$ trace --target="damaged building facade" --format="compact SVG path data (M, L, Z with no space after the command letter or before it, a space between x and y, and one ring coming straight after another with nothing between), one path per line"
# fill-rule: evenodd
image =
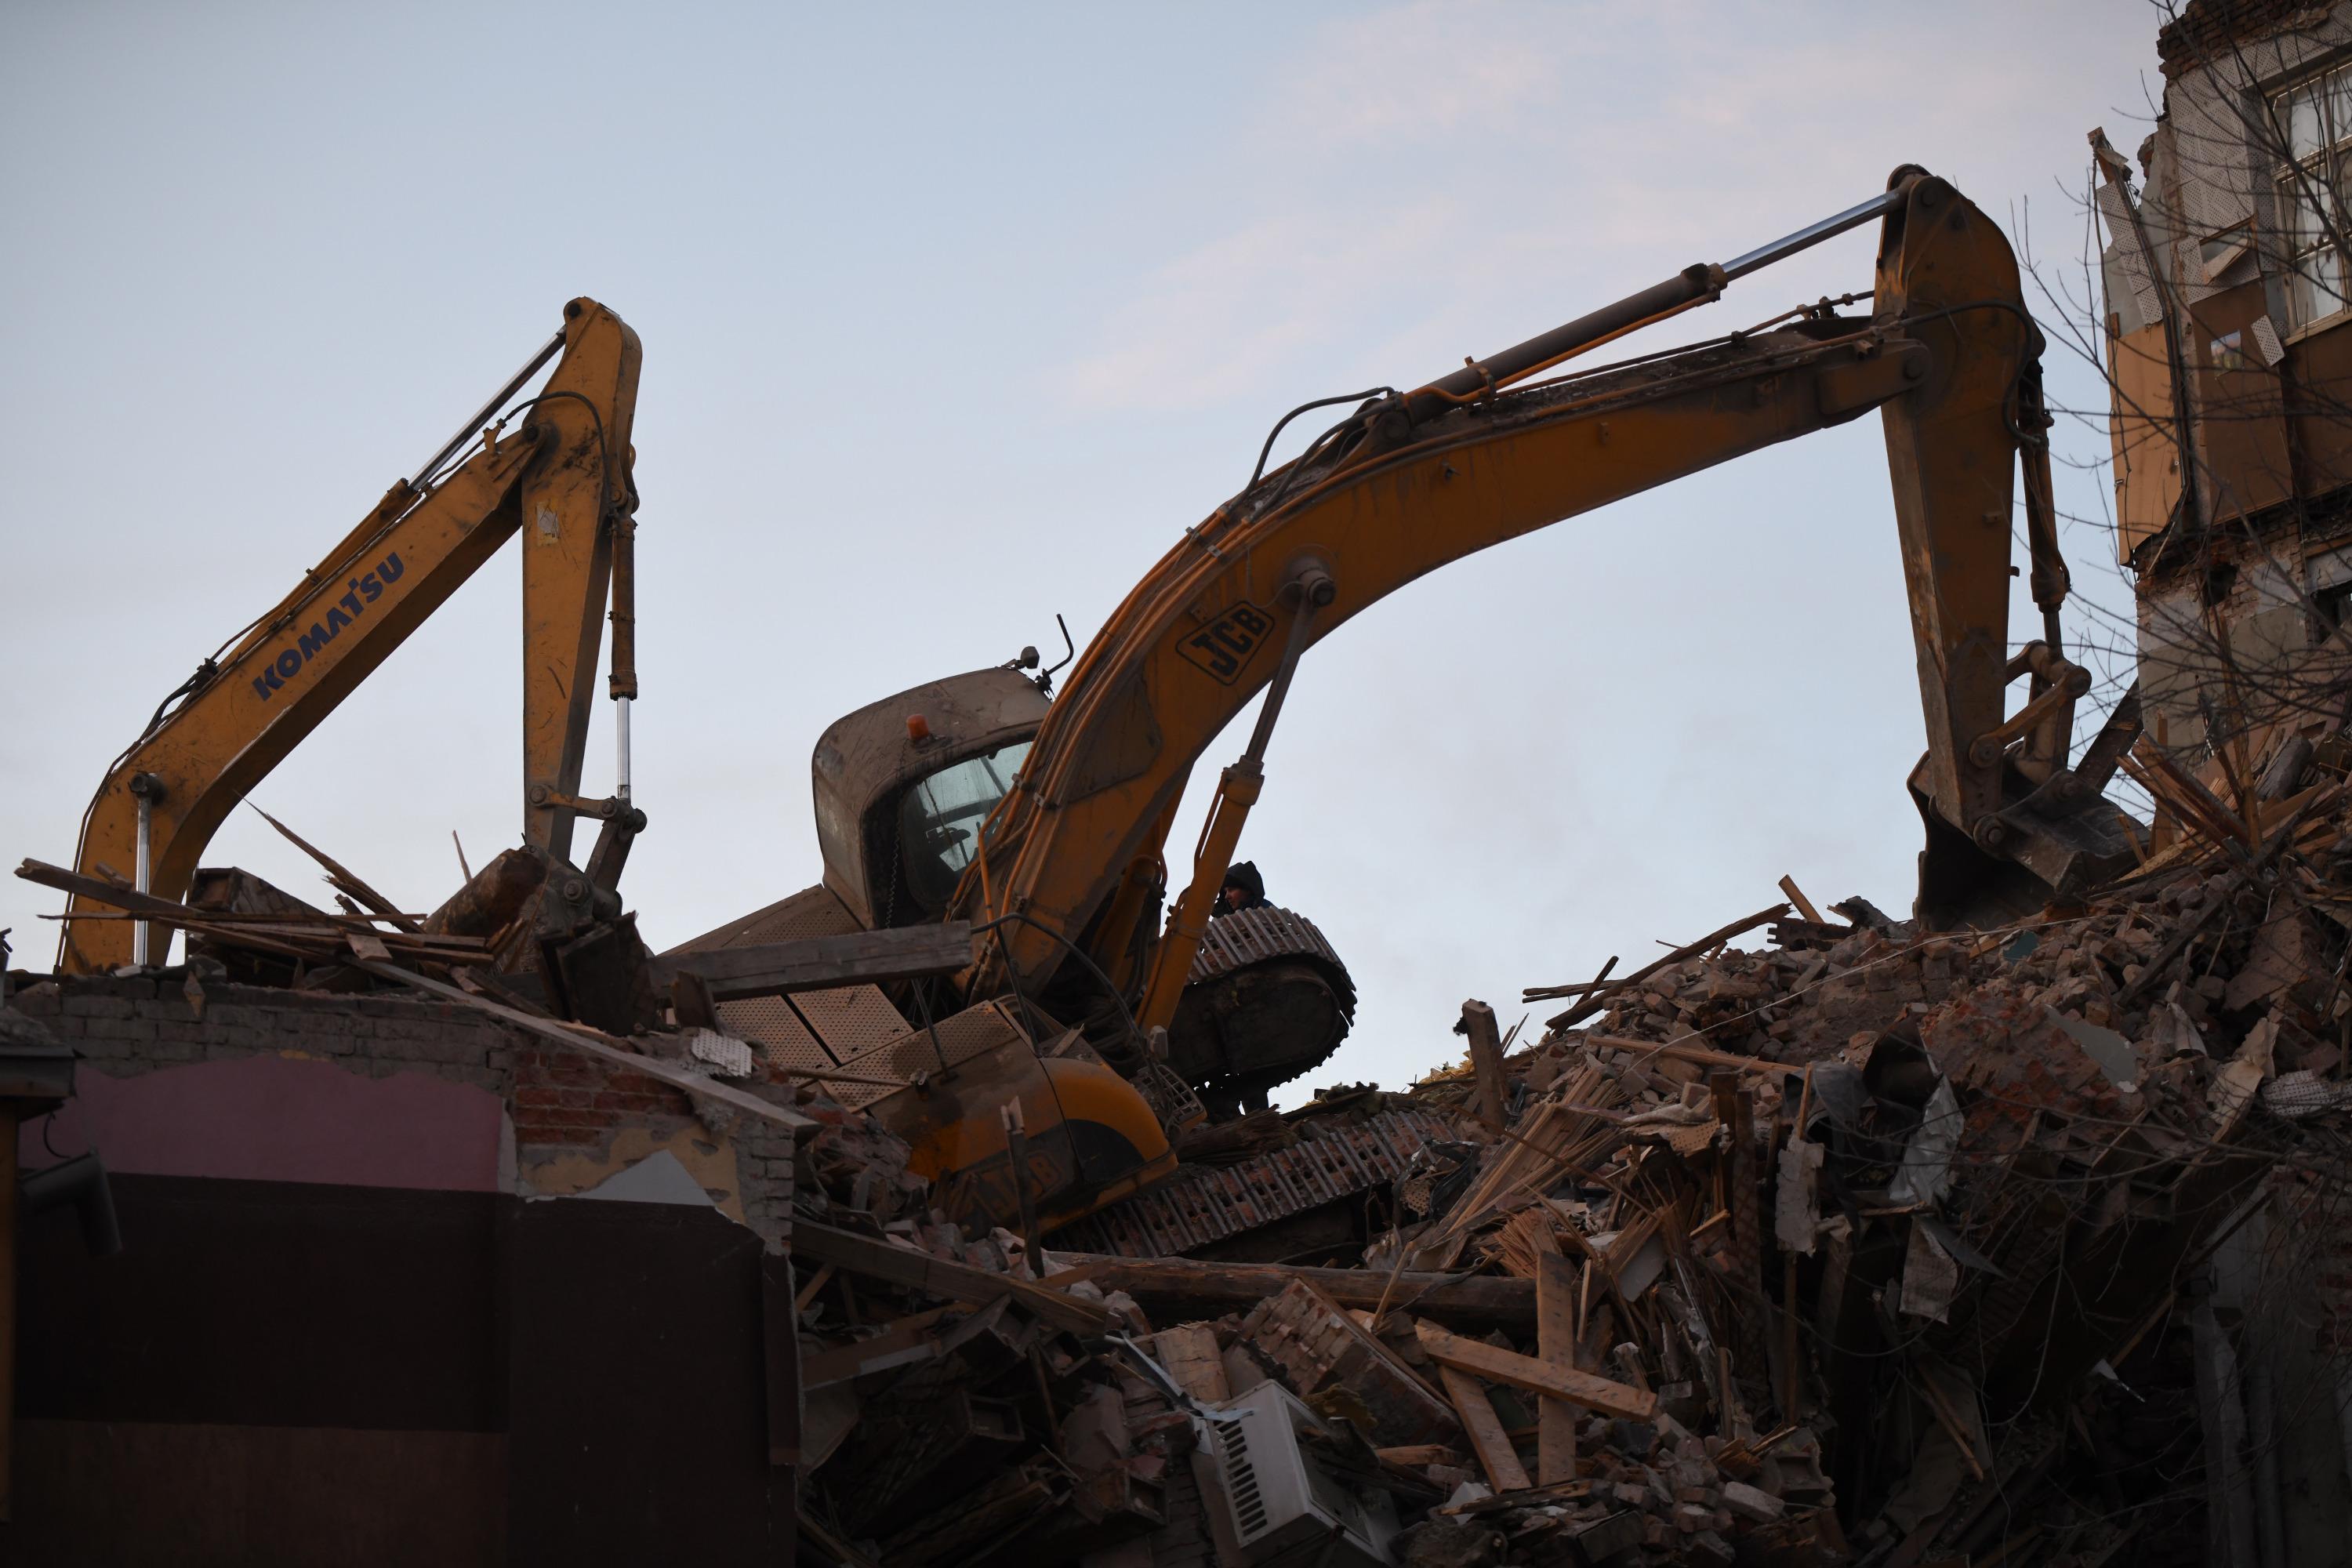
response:
M2279 724L2315 725L2341 716L2314 712L2340 681L2339 633L2352 601L2352 279L2341 200L2352 174L2352 8L2252 0L2194 0L2159 30L2163 105L2151 134L2120 152L2094 132L2099 178L2094 193L2108 241L2103 259L2105 360L2111 381L2115 510L2119 555L2138 586L2141 689L2150 732L2165 746L2193 752Z
M7 1000L11 1033L73 1054L72 1098L25 1125L17 1156L26 1192L95 1158L102 1163L115 1247L92 1247L90 1224L27 1205L19 1237L10 1560L17 1562L517 1562L599 1560L617 1543L736 1561L776 1561L793 1535L789 1472L770 1467L768 1368L792 1366L770 1343L791 1312L785 1258L795 1138L814 1126L784 1106L752 1116L706 1101L700 1111L672 1084L446 1002L235 984L201 961L156 974L34 983Z

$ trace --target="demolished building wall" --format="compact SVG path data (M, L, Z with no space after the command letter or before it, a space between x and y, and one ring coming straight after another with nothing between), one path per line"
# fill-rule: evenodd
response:
M2346 310L2341 235L2314 216L2334 196L2338 176L2329 148L2352 139L2352 111L2331 120L2352 20L2347 7L2195 2L2162 26L2163 110L2128 167L2137 184L2127 195L2109 179L2095 189L2107 241L2102 259L2104 360L2109 375L2118 556L2137 578L2141 697L2157 742L2191 754L2252 727L2312 720L2308 708L2335 683L2314 661L2341 662L2336 637L2352 577L2352 313Z
M2334 891L2347 865L2343 763L2328 761L2294 776L2300 810L2255 844L2190 839L2100 897L1990 931L1931 933L1850 900L1845 921L1780 916L1762 952L1712 942L1631 980L1530 988L1528 1000L1573 1003L1494 1078L1477 1058L1400 1096L1333 1089L1280 1120L1296 1139L1412 1110L1443 1121L1404 1178L1366 1194L1372 1240L1357 1268L1295 1269L1192 1256L1142 1260L1045 1251L1042 1283L1099 1300L1192 1404L1190 1436L1164 1422L1159 1476L1181 1449L1221 1455L1218 1413L1271 1380L1328 1425L1303 1445L1350 1485L1383 1494L1402 1531L1381 1562L2339 1562L2352 1521L2336 1349L2349 1318L2340 1216L2352 1183L2335 1130L2346 1106L2345 923ZM875 1226L908 1255L1018 1270L1019 1238L967 1238L926 1212L920 1188L870 1179L847 1208L846 1170L890 1170L888 1148L872 1145L800 1195L824 1225ZM919 1534L861 1534L856 1464L813 1451L808 1503L838 1563L935 1561ZM856 1398L889 1388L895 1330L862 1327L820 1289L803 1321ZM1122 1363L1055 1360L1028 1439L1053 1450L1052 1415ZM949 1346L930 1352L999 1397L1019 1397L1009 1366ZM1380 1530L1342 1507L1330 1526L1349 1542ZM1025 1561L1037 1538L1017 1534L991 1551ZM1087 1234L1121 1234L1116 1207Z
M2352 912L2352 745L2329 738L2280 755L2244 816L2215 779L2167 775L2178 831L2116 884L1990 931L1931 931L1851 899L1822 915L1798 893L1622 977L1529 987L1550 1016L1532 1043L1466 1004L1466 1062L1402 1092L1334 1085L1297 1110L1178 1130L1175 1177L1055 1230L965 1227L837 1068L770 1059L704 1027L610 1035L526 1007L487 969L467 989L396 964L289 966L278 984L229 984L208 960L104 979L15 975L15 1007L79 1054L81 1090L24 1149L36 1173L93 1144L114 1164L127 1249L93 1259L58 1217L28 1231L16 1525L38 1560L130 1560L187 1531L285 1557L322 1531L347 1561L530 1561L616 1544L907 1568L970 1562L1250 1565L1309 1537L1362 1563L1945 1561L1990 1552L2024 1566L2137 1556L2263 1566L2352 1530L2336 1369L2352 1299L2342 1247ZM186 915L219 938L350 948L324 914ZM293 1431L351 1461L331 1474L272 1469ZM270 1534L203 1502L237 1486L270 1499ZM907 1092L961 1092L950 1064Z
M125 1243L120 1257L90 1258L66 1215L25 1224L11 1561L95 1563L174 1560L526 1563L628 1550L789 1561L793 1527L789 1471L770 1463L770 1321L790 1310L788 1235L794 1142L790 1128L710 1125L677 1089L562 1049L448 1003L234 985L184 969L175 974L41 981L9 1003L75 1050L83 1069L66 1108L26 1127L20 1152L28 1175L95 1148L105 1160Z

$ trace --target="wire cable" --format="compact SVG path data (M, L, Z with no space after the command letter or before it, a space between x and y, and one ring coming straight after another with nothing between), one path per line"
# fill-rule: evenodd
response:
M1244 496L1256 487L1264 477L1272 447L1288 424L1299 416L1318 408L1349 403L1361 404L1378 396L1397 396L1398 393L1394 387L1381 385L1353 394L1337 395L1304 403L1287 413L1276 423L1265 440L1251 477L1242 492ZM1318 445L1331 433L1327 431L1325 437L1318 437ZM1304 454L1299 461L1306 461Z
M1024 912L1014 911L973 927L975 936L1016 921L1042 931L1083 964L1117 1005L1131 1037L1141 1044L1142 1033L1123 994L1101 968L1093 959L1054 927ZM1013 987L1018 994L1019 986Z

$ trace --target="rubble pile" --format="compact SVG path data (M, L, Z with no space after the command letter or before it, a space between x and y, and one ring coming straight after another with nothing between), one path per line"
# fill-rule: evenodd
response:
M1229 1231L1184 1258L1063 1251L1067 1237L1108 1235L1118 1208L1029 1246L1007 1232L967 1238L930 1211L896 1152L804 1089L803 1107L834 1124L808 1146L800 1201L813 1223L862 1228L898 1251L1021 1285L981 1310L819 1280L805 1300L812 1380L808 1511L838 1562L1283 1562L1282 1529L1312 1534L1327 1562L1424 1563L2101 1563L2116 1555L2203 1562L2213 1505L2243 1467L2210 1461L2236 1386L2200 1387L2197 1368L2229 1340L2208 1293L2209 1262L2267 1210L2271 1268L2299 1270L2302 1308L2329 1348L2347 1306L2330 1221L2342 1194L2347 926L2352 926L2352 821L2332 769L2238 836L2186 834L2116 889L1988 931L1927 933L1851 900L1828 918L1782 903L1624 979L1530 989L1528 1001L1571 1000L1535 1043L1507 1053L1483 1005L1465 1008L1469 1059L1400 1095L1349 1085L1297 1110L1195 1131L1182 1181L1403 1114L1444 1121L1384 1189L1351 1194L1365 1241L1337 1268L1246 1259ZM877 1505L870 1423L905 1428L908 1398L929 1413L914 1422L989 1478L967 1489L928 1458L920 1517ZM1269 1512L1269 1480L1235 1467L1267 1464L1267 1431L1308 1484ZM1046 1295L1103 1315L1094 1337L1034 1313ZM1770 946L1742 952L1731 941L1768 927Z
M846 1568L996 1562L1156 1568L1197 1564L2100 1563L2119 1554L2191 1563L2261 1512L2246 1476L2297 1415L2250 1376L2262 1290L2293 1301L2296 1353L2326 1366L2352 1326L2352 1276L2336 1213L2347 1193L2352 820L2342 761L2308 750L2239 808L2163 778L2169 812L2137 875L1990 929L1929 932L1852 899L1822 914L1798 892L1629 973L1528 990L1550 1015L1530 1044L1478 1001L1464 1005L1465 1060L1401 1092L1334 1085L1300 1108L1175 1129L1176 1175L1056 1229L962 1228L851 1073L812 1068L676 1018L625 1035L559 1021L515 990L495 957L526 917L512 896L406 917L322 856L346 907L329 915L234 872L185 909L39 866L22 873L190 931L192 1001L207 976L312 989L425 988L681 1091L713 1129L740 1115L795 1118L788 1228L798 1384L771 1449L796 1468L804 1551Z

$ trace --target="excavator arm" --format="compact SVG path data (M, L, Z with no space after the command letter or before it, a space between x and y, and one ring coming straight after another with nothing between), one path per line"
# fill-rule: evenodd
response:
M1916 781L1932 826L1929 858L1977 855L2005 867L2047 837L2018 802L2055 809L2080 673L2045 642L2012 662L2008 652L2011 523L2017 456L2038 398L2039 336L2023 304L2014 254L1992 223L1944 181L1905 168L1884 196L1725 267L1704 267L1415 392L1380 398L1193 529L1139 584L1087 649L1045 720L1017 784L985 826L985 849L957 891L957 911L982 921L1016 914L967 979L970 995L1040 988L1074 947L1121 987L1141 984L1140 1028L1169 1021L1261 776L1265 745L1291 671L1303 650L1417 577L1474 552L1749 452L1883 410L1927 729L1927 757ZM1710 300L1743 271L1874 216L1884 220L1874 310L1867 321L1821 311L1780 330L1736 336L1586 375L1532 380L1579 352ZM1121 963L1162 875L1162 842L1192 766L1230 720L1271 686L1248 750L1224 774L1195 857L1193 878L1139 975ZM2004 727L2005 686L2030 669L2037 685L2028 710ZM1922 868L1956 887L1983 868ZM2047 882L2073 874L2046 854ZM2047 575L2036 531L2037 588Z
M605 602L617 549L626 552L635 504L629 445L641 352L635 332L606 308L583 298L566 305L563 329L415 478L404 479L278 604L201 670L108 773L85 817L75 865L85 875L133 883L165 900L181 898L212 835L230 810L510 537L522 533L525 839L559 858L568 855L574 815L611 805L577 797ZM89 973L143 958L143 926L68 919L60 945L60 969ZM556 365L518 431L489 424L551 359ZM625 648L626 587L616 595L614 696L635 695ZM443 469L480 433L479 447L447 472ZM76 897L68 914L98 910Z

